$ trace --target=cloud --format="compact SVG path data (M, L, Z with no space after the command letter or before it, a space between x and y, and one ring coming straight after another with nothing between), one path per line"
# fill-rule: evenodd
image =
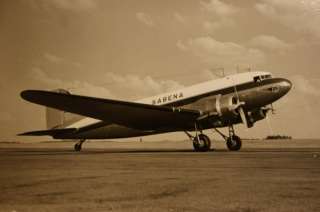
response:
M136 13L136 18L141 22L146 25L146 26L151 27L155 26L155 24L151 17L147 14L140 12L138 13Z
M179 22L184 23L186 22L186 17L181 15L180 13L176 12L173 14L174 19Z
M96 0L32 0L30 2L33 7L49 9L47 8L53 8L65 10L74 11L83 11L95 9L97 8L97 5Z
M81 67L82 65L80 63L72 61L70 61L62 57L49 53L44 53L43 55L44 59L51 63L58 64L64 64L62 63L72 65L76 67Z
M259 65L265 63L265 54L261 51L257 49L251 48L247 48L244 46L231 42L221 42L209 36L202 36L204 37L199 37L191 39L185 44L182 44L187 47L185 48L189 51L200 58L208 65L215 67L233 68L237 66Z
M110 72L106 73L103 78L107 80L105 83L99 85L95 85L88 82L76 80L71 81L67 81L49 76L47 72L37 67L33 67L31 71L30 76L35 80L44 84L46 89L54 90L52 89L62 88L68 90L73 93L90 96L101 97L101 98L126 99L130 98L132 100L146 97L174 90L183 87L182 85L175 81L171 80L156 80L149 76L141 77L134 75L120 75ZM106 88L111 85L109 89Z
M287 50L291 48L292 46L284 41L272 35L260 35L253 38L249 41L249 44L256 47L260 47L265 49L274 50Z
M202 8L206 10L207 11L212 12L219 16L224 17L233 15L237 13L238 11L238 9L232 5L219 0L211 0L208 2L203 2L202 0L201 4Z
M225 70L222 68L214 68L212 69L206 69L199 72L198 76L202 81L206 81L216 79L218 79L225 76L224 73L225 75Z
M320 80L319 78L315 79L309 79L302 75L295 75L289 78L291 80L293 84L295 89L300 92L304 94L310 95L315 97L319 98L320 94L319 90L320 90L319 84L320 86Z
M180 40L178 40L176 44L177 48L183 51L189 50L188 49L188 47Z
M202 5L203 10L209 12L210 18L212 18L212 14L216 15L214 21L210 20L205 20L202 24L203 28L207 31L214 31L223 27L234 27L236 22L232 19L234 15L238 13L239 9L232 5L219 0L211 0L207 2L201 2L201 7Z
M58 64L59 63L63 62L64 60L64 59L55 55L49 53L45 53L44 56L44 58L50 62Z
M202 25L203 25L203 28L207 31L213 31L219 29L223 27L233 27L235 26L235 22L232 19L228 18L223 18L217 21L204 21Z
M277 22L300 33L306 34L310 34L319 38L320 36L320 1L310 0L311 1L301 0L280 0L282 1L274 0L262 0L262 2L255 4L256 10L261 14Z
M221 23L220 22L204 21L203 24L203 28L208 31L211 31L216 30L221 27Z
M124 97L130 97L136 99L151 96L162 93L167 92L178 89L184 86L179 83L172 80L156 80L149 76L141 77L134 75L128 74L130 75L118 75L109 71L105 76L106 79L108 79L108 83L105 85L112 85L113 91L118 95Z
M47 89L54 90L52 89L62 88L78 94L91 96L100 97L106 97L110 98L114 97L111 92L107 89L101 86L98 86L87 82L75 80L71 81L67 81L49 76L45 71L37 67L33 67L31 71L30 76L35 80L44 84L46 88Z

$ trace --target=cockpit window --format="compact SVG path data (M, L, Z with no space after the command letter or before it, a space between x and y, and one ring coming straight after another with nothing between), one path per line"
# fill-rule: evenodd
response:
M254 82L260 82L261 81L260 76L256 76L252 79L254 79Z
M273 77L269 74L267 75L265 75L265 79L268 79Z
M254 82L259 82L266 79L272 78L273 77L269 74L265 75L256 76L252 79L254 79Z

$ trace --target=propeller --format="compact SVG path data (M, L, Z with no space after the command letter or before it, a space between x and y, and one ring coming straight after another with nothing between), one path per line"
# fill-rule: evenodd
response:
M248 123L247 118L244 111L243 106L244 104L245 106L245 102L241 102L239 96L236 86L235 82L234 85L234 91L236 99L235 109L237 110L241 118L243 124L248 128L252 127L252 125Z
M246 116L245 115L245 111L244 113L243 107L240 106L238 109L241 119L244 125L248 128L249 128L249 127Z
M270 109L272 113L272 114L276 114L275 110L272 103L271 105L270 103Z
M266 113L266 119L269 131L270 136L271 135L274 135L274 131L273 130L272 125L269 118L268 111L271 111L272 116L273 115L275 114L275 110L272 103L271 105L270 103L270 107L264 108L267 110Z
M270 120L268 115L266 115L266 119L269 130L269 133L270 135L274 135L274 132L272 127L271 124Z

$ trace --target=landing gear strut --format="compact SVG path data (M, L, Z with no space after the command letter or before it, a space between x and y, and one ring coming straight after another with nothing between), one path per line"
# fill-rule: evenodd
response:
M205 152L210 150L211 144L210 138L204 134L203 134L201 130L200 129L200 134L198 134L198 130L196 124L195 127L196 134L197 135L193 136L189 133L186 130L185 132L190 139L193 143L194 150L198 152Z
M242 143L241 139L240 137L236 135L232 124L231 126L230 124L229 129L229 137L220 132L218 129L214 128L216 132L222 136L226 142L226 144L229 150L232 151L237 151L241 149Z
M82 143L85 142L85 139L82 139L74 145L74 150L77 151L81 151L82 147Z

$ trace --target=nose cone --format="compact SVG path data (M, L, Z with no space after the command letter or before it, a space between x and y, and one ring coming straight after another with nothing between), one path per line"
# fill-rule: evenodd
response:
M282 96L283 95L284 95L288 93L292 87L292 85L291 81L287 80L288 79L283 79L281 83L279 83Z

